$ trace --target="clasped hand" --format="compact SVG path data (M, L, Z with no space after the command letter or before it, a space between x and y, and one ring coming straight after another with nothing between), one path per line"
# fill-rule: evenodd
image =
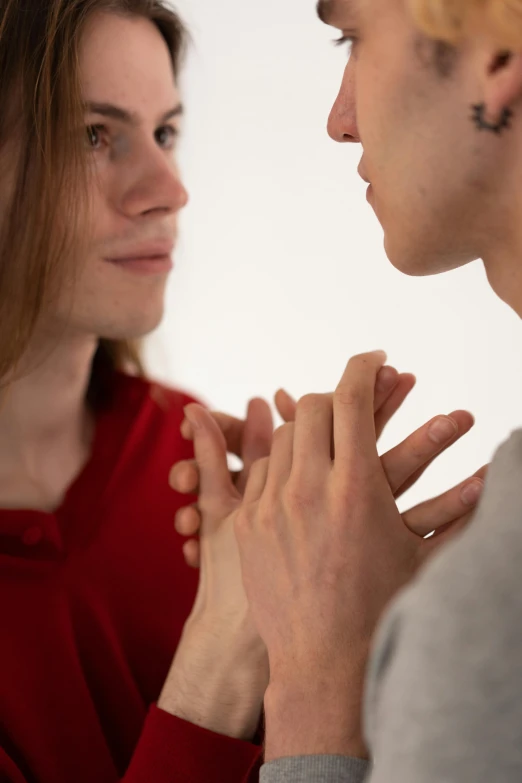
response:
M383 367L385 356L379 352L352 358L334 394L306 395L296 405L287 397L279 397L279 407L288 421L273 434L267 403L256 402L257 447L250 442L250 454L258 448L258 460L247 459L247 471L238 478L227 469L227 449L241 453L239 435L256 430L251 419L243 424L191 404L186 410L185 435L194 439L195 461L176 464L171 475L172 486L179 491L199 493L197 506L180 514L176 523L182 534L200 533L199 542L191 541L185 551L188 560L202 569L194 616L199 622L220 619L230 632L245 634L245 650L260 636L268 651L271 685L295 683L297 692L305 679L325 682L325 673L339 691L343 686L353 694L361 688L367 656L376 625L390 599L407 583L430 554L467 523L482 490L485 467L465 482L401 515L395 500L421 476L432 461L473 427L473 416L462 410L434 418L381 458L377 453L377 436L411 391L415 382L412 376L398 374L393 368Z

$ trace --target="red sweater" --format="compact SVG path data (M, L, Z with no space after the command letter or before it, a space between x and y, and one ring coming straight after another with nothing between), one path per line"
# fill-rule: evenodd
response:
M117 375L111 404L99 415L91 459L72 486L58 511L54 515L32 510L0 510L0 575L1 611L0 674L0 783L195 783L236 783L257 780L261 749L252 744L217 735L171 716L155 706L196 592L197 574L185 565L173 522L176 509L188 501L169 489L167 475L174 461L192 457L191 444L181 438L179 430L188 397L138 379Z

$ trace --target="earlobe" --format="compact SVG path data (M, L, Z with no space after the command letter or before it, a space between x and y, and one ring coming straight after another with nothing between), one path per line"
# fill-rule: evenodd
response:
M522 54L504 51L494 53L487 64L484 85L484 108L482 117L487 128L492 125L496 127L500 126L500 131L509 126L509 121L513 115L515 107L522 102Z
M497 122L491 122L486 119L487 108L485 103L473 105L472 120L479 130L485 130L500 135L502 131L511 127L511 119L513 116L513 111L507 108L503 109L500 118Z

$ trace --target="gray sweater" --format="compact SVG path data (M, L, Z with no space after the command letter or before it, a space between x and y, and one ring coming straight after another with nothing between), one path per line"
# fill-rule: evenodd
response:
M498 452L487 479L485 495L470 527L431 561L413 585L401 593L378 632L367 684L365 727L372 758L371 764L341 756L305 756L266 763L261 772L261 783L459 783L522 783L522 434L520 430Z

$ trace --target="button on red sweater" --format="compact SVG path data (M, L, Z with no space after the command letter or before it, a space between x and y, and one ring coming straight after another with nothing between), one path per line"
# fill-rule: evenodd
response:
M155 706L197 589L197 574L185 565L181 550L182 540L173 529L174 512L187 501L168 487L168 473L174 461L192 457L191 444L181 438L179 430L188 397L139 379L117 374L110 403L99 415L91 459L54 515L32 510L0 510L0 783L241 783L256 780L261 748L252 744L217 735L171 716Z

